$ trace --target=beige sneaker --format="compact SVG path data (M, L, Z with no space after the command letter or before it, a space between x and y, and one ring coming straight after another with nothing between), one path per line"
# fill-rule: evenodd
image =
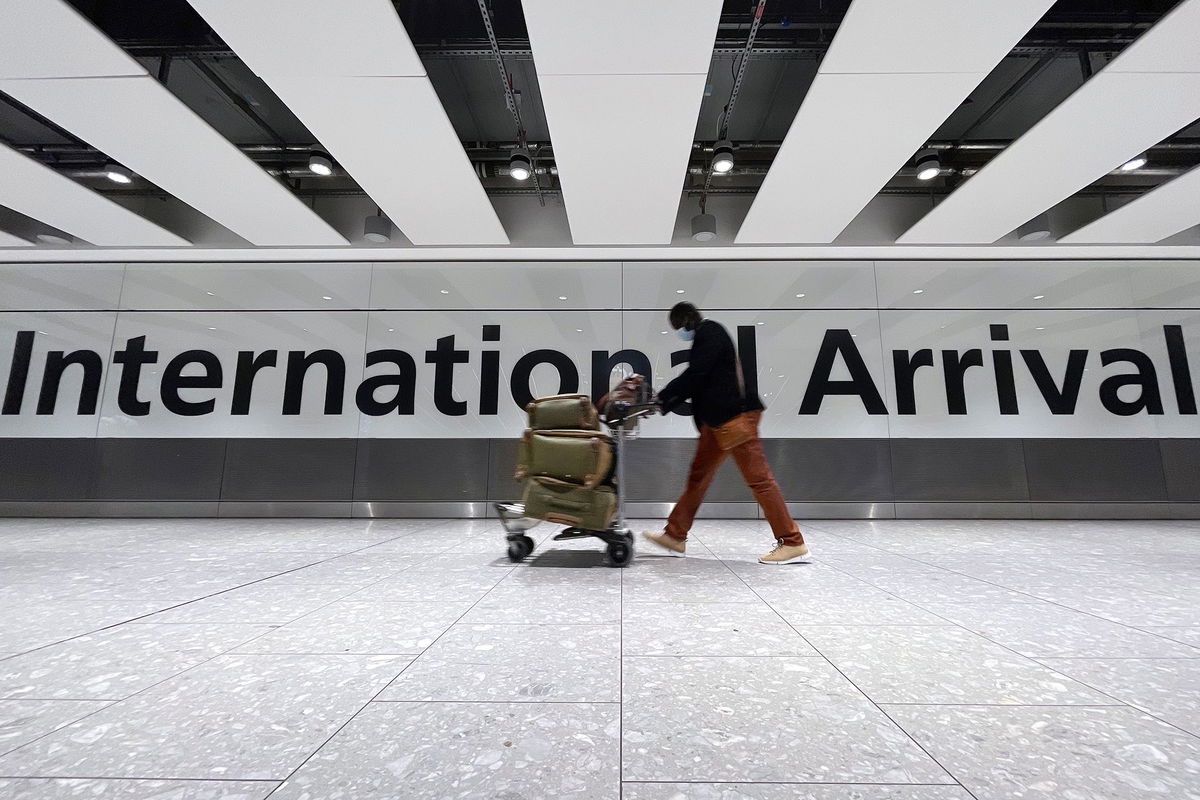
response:
M655 533L647 531L643 531L641 535L646 540L662 548L666 551L663 555L678 557L685 557L685 552L686 542L674 538L664 533Z
M787 545L778 540L776 547L770 552L759 557L758 561L763 564L778 565L805 562L810 561L810 552L807 544L793 545Z

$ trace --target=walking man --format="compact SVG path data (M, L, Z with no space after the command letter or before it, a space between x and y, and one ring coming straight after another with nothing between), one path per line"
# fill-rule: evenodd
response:
M692 343L688 368L660 391L658 397L664 415L690 398L695 422L700 434L684 490L669 517L663 533L642 533L645 538L674 555L684 556L687 536L697 511L725 455L731 455L765 515L776 540L776 548L758 558L760 563L778 565L809 561L809 550L798 527L788 512L784 498L765 458L758 432L764 405L757 395L747 394L734 344L725 328L714 321L704 319L694 304L683 302L671 308L669 319L679 338Z

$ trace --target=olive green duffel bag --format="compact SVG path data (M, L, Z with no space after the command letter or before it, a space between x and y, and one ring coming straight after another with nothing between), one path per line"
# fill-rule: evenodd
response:
M599 430L599 419L596 409L587 395L579 394L546 397L533 400L526 406L529 430L550 430L577 429L595 431Z
M547 477L591 489L607 478L613 463L613 444L609 437L599 432L576 430L559 430L537 431L530 430L525 433L520 450L516 475L518 480L530 477Z
M616 509L617 496L611 487L605 486L586 488L548 477L534 477L526 481L523 502L526 515L555 523L591 530L606 530Z

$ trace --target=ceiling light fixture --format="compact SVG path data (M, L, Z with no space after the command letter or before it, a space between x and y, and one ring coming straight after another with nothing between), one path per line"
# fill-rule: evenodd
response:
M937 177L941 171L941 165L939 156L936 150L926 150L917 155L915 160L917 180L928 181Z
M1119 170L1125 172L1130 172L1139 169L1147 164L1148 160L1146 153L1142 153L1119 166Z
M104 168L104 172L107 178L115 183L126 184L132 183L133 177L133 172L121 165L114 162L108 162Z
M40 242L45 244L62 245L69 245L75 240L68 234L49 231L45 231L40 233L36 234L36 239Z
M513 151L510 157L509 168L509 175L516 180L521 181L527 180L532 174L532 162L527 148L523 147L519 147Z
M732 143L726 139L720 139L714 146L714 154L711 164L711 168L714 173L721 174L727 174L733 170L735 164Z
M701 213L692 217L691 222L691 235L692 239L698 242L705 242L710 241L716 237L716 219L714 215L706 213Z
M379 243L386 243L391 241L392 223L386 216L378 215L372 215L366 217L364 221L364 238L370 242Z
M312 151L309 156L308 161L308 170L314 174L321 176L330 176L333 171L333 163L330 156L320 151Z
M1052 234L1047 213L1042 213L1032 219L1017 229L1017 236L1020 241L1029 242L1036 242L1048 240L1052 238Z

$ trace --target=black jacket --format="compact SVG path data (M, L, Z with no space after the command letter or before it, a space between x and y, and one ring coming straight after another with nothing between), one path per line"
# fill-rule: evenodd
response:
M748 394L743 400L737 379L734 342L725 328L712 320L703 320L698 327L691 347L689 363L685 371L667 384L658 394L664 413L668 413L686 400L691 399L694 419L698 429L703 424L713 427L723 424L743 411L763 410L764 406L757 394Z

